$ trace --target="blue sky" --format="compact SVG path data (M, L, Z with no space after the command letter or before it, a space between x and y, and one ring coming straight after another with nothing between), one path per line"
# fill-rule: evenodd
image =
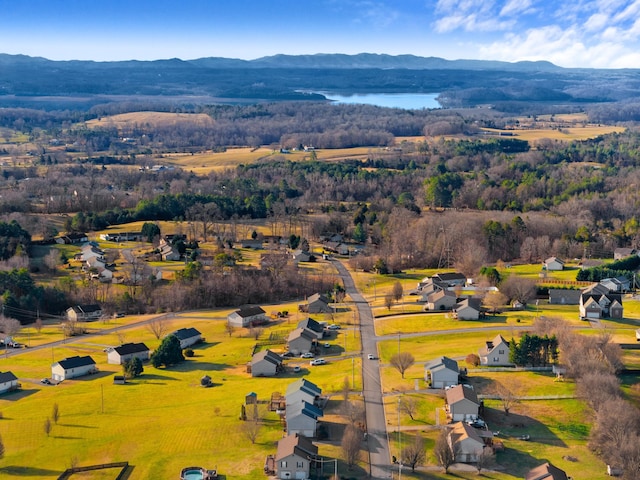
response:
M547 60L563 67L640 68L640 0L575 0L568 2L545 0L129 0L0 0L0 53L23 54L58 60L110 60L219 57L250 59L281 53L291 54L338 53L354 54L362 52L444 57L448 59Z

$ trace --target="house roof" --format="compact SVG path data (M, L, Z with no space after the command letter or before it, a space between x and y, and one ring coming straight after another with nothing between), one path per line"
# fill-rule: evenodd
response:
M462 281L466 283L466 277L462 273L456 272L449 272L447 273L437 273L432 276L433 280L445 283L456 282Z
M618 256L630 256L636 254L637 250L633 248L629 248L622 247L614 249L614 254Z
M454 444L460 441L467 439L471 439L481 444L485 444L475 428L469 425L464 422L455 422L451 428L450 435L452 438L452 443Z
M458 372L459 370L457 361L445 356L443 356L438 358L431 361L425 363L425 370L433 370L439 367L443 367L453 371Z
M200 332L196 329L192 327L188 328L182 328L173 332L172 334L176 336L179 340L182 340L190 338L201 335L201 332Z
M318 301L328 304L331 302L329 300L325 295L318 293L311 295L307 300L308 303L312 303Z
M557 262L564 265L565 262L561 259L555 256L554 256L547 258L544 263L546 264L548 263Z
M455 302L456 296L454 292L446 290L445 290L440 289L436 290L432 293L428 295L428 302L433 303L440 299L445 297L449 297L453 299Z
M324 331L324 327L320 323L315 320L311 318L308 318L303 320L298 323L298 328L305 328L312 331L319 333L321 333Z
M112 349L120 355L125 355L144 352L148 352L149 348L143 343L126 343Z
M452 387L445 392L446 400L447 404L451 405L458 402L466 399L478 405L480 404L476 393L474 389L467 387L463 385L457 385Z
M471 308L479 312L481 311L481 299L477 298L466 298L460 302L455 306L456 310L466 308Z
M534 468L527 473L524 480L568 480L567 474L562 470L561 470L548 462L544 464Z
M69 357L64 359L57 362L62 368L66 370L68 369L75 368L92 365L95 365L95 361L93 360L91 356L84 356L82 357L78 356Z
M252 364L262 361L266 361L275 365L279 365L283 363L283 358L279 355L275 353L268 349L258 352L252 356Z
M318 386L304 378L292 382L288 387L286 391L285 396L289 395L299 390L302 390L309 393L314 396L319 396L322 391Z
M318 407L306 401L303 400L298 403L292 404L287 403L286 408L286 413L289 418L300 415L304 415L313 419L316 420L321 417L323 417L323 411Z
M291 332L288 337L289 342L293 341L299 338L303 338L311 342L315 341L317 338L315 334L310 330L306 328L297 328Z
M549 289L549 298L551 302L557 302L564 298L566 303L571 304L578 304L582 293L580 290L572 289Z
M509 343L500 333L492 340L486 342L486 346L480 349L480 356L488 355L490 352L499 347L499 345L504 344L509 349Z
M8 371L9 372L0 372L0 383L5 383L17 380L17 378L12 372Z
M101 309L100 305L96 304L86 304L84 305L78 305L71 307L76 313L86 314L101 311Z
M276 457L276 462L283 458L287 457L294 454L300 457L305 458L318 455L318 448L307 437L297 434L292 434L279 440L278 443Z
M233 312L237 314L242 318L246 318L258 315L262 315L266 313L264 309L259 306L255 305L248 305L240 307L240 309Z

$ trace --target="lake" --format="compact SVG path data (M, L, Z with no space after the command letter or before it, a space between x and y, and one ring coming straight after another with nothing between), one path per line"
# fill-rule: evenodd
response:
M438 93L426 94L400 93L396 94L388 93L357 94L349 95L340 95L328 92L316 92L323 94L327 99L339 104L360 104L373 105L383 107L409 109L431 109L442 108L436 99Z

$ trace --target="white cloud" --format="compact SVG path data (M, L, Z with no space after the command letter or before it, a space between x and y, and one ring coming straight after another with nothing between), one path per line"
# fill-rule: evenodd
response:
M597 13L590 16L584 24L584 30L591 32L595 31L599 31L606 27L609 21L609 16L601 13Z
M532 4L532 0L507 0L507 1L500 11L500 16L514 16L529 13L533 11Z

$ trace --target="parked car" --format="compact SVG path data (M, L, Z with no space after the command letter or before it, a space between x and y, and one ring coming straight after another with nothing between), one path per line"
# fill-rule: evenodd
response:
M47 378L44 378L40 380L40 383L48 385L51 385L51 381Z
M326 364L326 360L322 358L318 358L311 361L310 364L312 366L322 365Z
M372 354L368 354L367 356L368 360L376 360L377 358L376 356Z
M313 358L314 356L314 354L310 352L305 352L300 355L301 358Z
M301 371L301 367L298 365L297 365L293 367L293 372L295 373L299 373Z
M330 330L337 330L341 329L341 326L336 324L332 324L327 327Z
M323 348L329 348L331 347L330 343L326 342L325 342L323 346L325 347Z

